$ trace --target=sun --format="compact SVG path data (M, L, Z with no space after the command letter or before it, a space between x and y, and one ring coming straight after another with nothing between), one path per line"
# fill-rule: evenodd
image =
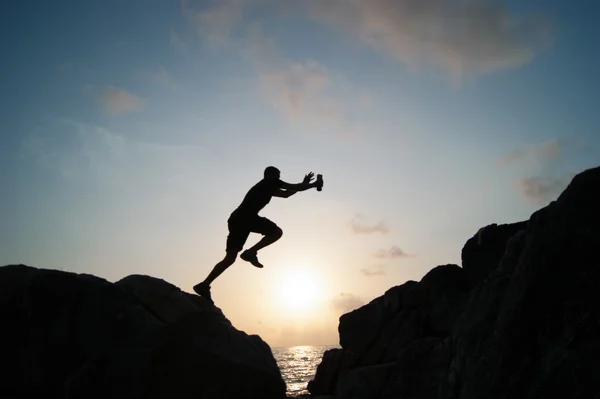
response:
M305 311L310 309L318 302L321 292L320 288L321 284L317 274L309 268L303 267L294 267L283 272L277 283L277 289L278 293L277 298L284 310L288 311L297 312Z

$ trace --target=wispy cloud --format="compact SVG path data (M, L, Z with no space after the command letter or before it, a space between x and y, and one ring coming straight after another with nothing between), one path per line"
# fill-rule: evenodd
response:
M99 102L105 113L112 116L116 116L137 111L143 108L145 104L145 100L123 89L111 86L105 86L101 87L88 84L87 89L91 91Z
M554 138L535 145L516 148L500 159L500 162L504 164L510 164L523 162L534 161L544 165L556 163L560 161L563 157L567 148L572 144L565 140Z
M567 177L555 178L536 176L534 177L530 177L517 180L516 187L521 194L527 199L537 204L541 204L557 197L567 186L571 180L572 176Z
M334 310L341 313L346 313L351 311L364 305L364 301L363 301L357 296L353 294L347 293L340 293L339 295L331 300L331 304Z
M456 79L466 74L481 74L503 69L521 66L531 61L536 53L549 44L552 38L552 29L547 19L539 15L515 14L495 2L484 0L463 1L457 0L442 1L438 0L383 0L353 1L339 0L323 1L316 0L308 2L311 6L311 15L316 19L346 32L360 41L415 68L431 65L451 71Z
M397 246L392 246L391 248L378 250L374 255L376 258L385 259L391 259L411 257L413 255L410 255L405 252L400 248Z
M557 173L566 160L577 152L584 149L588 146L586 140L570 140L553 138L534 145L524 146L513 150L498 160L501 165L516 165L530 172L522 172L525 177L516 180L513 184L517 191L527 200L539 205L555 198L568 184L573 175L572 173Z
M339 104L332 98L325 93L330 83L328 71L324 66L315 61L293 62L278 70L261 74L260 80L273 106L279 109L293 122L310 119L318 123L322 122L340 124L342 116Z
M265 99L285 116L290 123L306 125L311 131L324 128L331 129L337 132L340 136L349 137L357 134L360 129L355 125L350 123L348 116L352 103L361 103L352 98L359 96L346 88L347 98L343 99L333 93L342 89L334 83L334 78L326 66L314 60L292 60L284 56L279 48L273 40L265 35L260 25L255 23L248 26L248 38L243 45L242 54L254 65L259 75L259 87Z
M290 123L307 127L309 131L325 130L336 132L339 136L348 137L356 135L361 129L354 123L350 123L349 113L352 105L361 103L365 109L372 105L372 100L369 96L360 98L358 92L342 98L335 92L341 89L334 82L334 78L326 66L314 60L296 60L287 58L272 38L267 36L258 22L245 21L243 17L244 9L258 4L262 7L276 6L275 2L263 1L254 1L243 3L239 1L228 0L223 2L213 2L211 7L205 7L200 11L195 11L191 3L185 0L182 6L184 14L193 25L203 40L214 45L225 45L237 52L255 69L258 75L257 85L260 92L268 103L283 114ZM240 31L244 39L232 40L233 31Z
M164 66L160 65L156 70L152 71L137 71L136 74L139 78L160 86L162 86L171 89L175 89L176 87L174 80L172 76L166 69Z
M361 274L362 274L367 277L378 276L382 276L386 274L383 265L378 265L368 268L364 268L360 269Z
M354 234L360 235L377 234L375 233L384 234L388 234L389 230L388 226L382 221L372 224L367 224L363 215L358 214L353 217L349 223L350 228Z
M210 44L219 45L226 44L229 40L231 32L238 26L241 21L243 16L244 4L243 0L221 0L212 2L212 6L203 8L201 11L197 11L190 0L182 0L181 5L184 16L192 23L199 35L207 40Z
M553 26L547 17L539 13L522 13L514 12L492 0L419 0L379 0L359 1L337 0L305 0L301 2L283 2L279 0L225 0L204 2L201 9L197 11L191 0L182 0L182 9L185 16L208 43L221 45L229 42L235 31L243 26L244 19L252 10L259 9L275 16L288 14L305 15L328 26L341 31L361 43L393 57L415 69L434 67L449 71L455 81L459 81L465 76L489 73L498 70L517 67L527 64L541 51L553 42Z

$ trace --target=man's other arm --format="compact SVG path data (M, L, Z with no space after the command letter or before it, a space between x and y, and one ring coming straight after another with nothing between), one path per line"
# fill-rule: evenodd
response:
M284 198L288 198L296 193L296 191L286 190L278 189L272 196Z

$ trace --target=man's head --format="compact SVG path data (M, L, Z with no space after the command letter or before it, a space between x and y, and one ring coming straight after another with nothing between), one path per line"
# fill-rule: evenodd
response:
M279 179L280 177L280 170L273 166L269 166L265 169L264 174L264 178L267 179Z

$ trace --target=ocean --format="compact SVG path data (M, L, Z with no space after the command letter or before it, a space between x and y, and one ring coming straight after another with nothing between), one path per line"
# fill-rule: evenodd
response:
M308 382L314 377L317 367L320 363L324 352L329 349L338 347L340 346L297 346L285 348L272 348L273 354L281 371L284 380L287 386L287 396L295 396L308 394L307 387Z

